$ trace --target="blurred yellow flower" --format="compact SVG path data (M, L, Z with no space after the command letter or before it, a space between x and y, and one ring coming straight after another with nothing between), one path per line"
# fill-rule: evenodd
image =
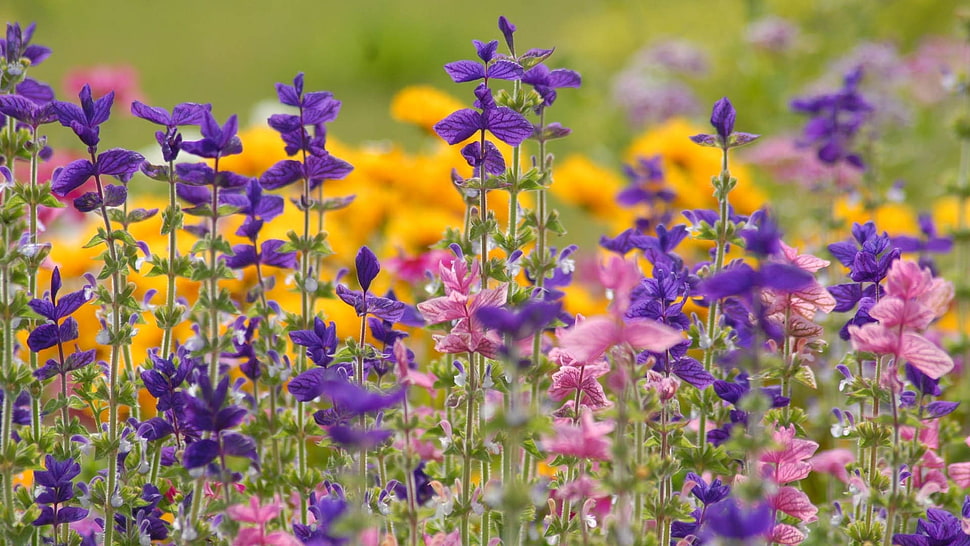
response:
M419 85L407 87L397 93L391 101L391 114L394 120L417 125L429 133L433 133L433 125L450 114L466 106L455 98L430 86Z
M578 207L599 220L620 223L627 226L632 225L634 216L630 211L619 206L616 201L616 196L627 183L615 170L598 165L586 157L578 155L570 155L555 166L553 182L550 187L550 192L557 198L567 204Z

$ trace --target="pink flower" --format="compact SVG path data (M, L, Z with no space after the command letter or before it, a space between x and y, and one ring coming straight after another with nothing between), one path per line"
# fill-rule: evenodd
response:
M426 280L425 273L437 270L443 265L447 266L456 258L446 250L436 249L414 256L405 256L402 252L395 257L387 258L384 262L388 270L394 274L398 279L411 284L416 284Z
M294 536L282 531L277 531L269 534L265 534L265 524L278 516L281 510L281 504L276 500L264 506L260 506L260 499L256 496L251 496L248 505L241 504L229 506L226 510L227 514L234 520L247 523L256 523L257 527L245 528L241 530L233 542L233 546L299 546L303 544Z
M849 477L847 469L847 465L855 461L855 455L850 449L838 448L820 452L809 460L813 471L818 472L831 474L844 483L848 483Z
M401 383L405 385L414 385L425 388L431 393L434 389L434 382L438 379L435 375L411 369L408 364L409 360L407 353L407 348L401 338L395 340L393 348L393 354L397 363L398 372L401 379Z
M576 367L572 366L562 366L552 377L552 385L548 391L551 398L557 400L576 396L576 391L581 391L580 405L594 410L608 407L612 404L607 398L602 386L596 379L609 371L609 366L603 362Z
M132 65L100 65L92 67L81 68L70 71L65 77L64 84L69 96L76 96L85 84L89 85L94 96L102 96L114 90L116 103L126 105L120 110L127 113L130 104L134 101L144 101L144 97L140 87L138 72Z
M775 544L792 545L800 544L806 537L802 532L792 525L784 524L776 524L773 528L770 537L769 543Z
M791 486L784 486L779 489L778 492L770 496L769 501L770 505L775 509L793 517L797 518L804 522L813 522L817 520L818 508L812 504L807 495L801 490Z
M553 436L544 438L543 443L546 450L553 453L581 458L606 460L610 458L611 440L606 437L614 428L614 424L610 422L596 423L593 418L592 413L589 409L582 409L578 426L568 421L555 423Z
M505 283L496 288L483 290L476 294L471 294L471 289L478 276L478 265L475 261L470 272L463 259L456 259L448 266L443 262L438 265L446 295L417 304L419 311L430 324L455 321L450 334L433 336L436 351L447 354L475 352L490 358L498 358L501 341L494 332L487 332L475 315L477 310L483 307L501 307L506 301L507 289Z
M587 319L560 335L560 346L578 362L590 362L603 356L613 346L627 345L636 350L648 350L654 352L662 352L684 341L682 332L655 321L647 319L637 319L629 320L614 316L598 316Z
M808 476L812 469L812 465L808 461L820 445L813 441L796 438L794 426L780 428L774 431L773 436L774 441L781 446L781 450L768 451L761 455L760 460L764 475L771 478L774 482L780 485L800 480ZM773 468L768 466L773 464Z
M461 546L461 537L460 530L456 530L450 533L440 532L433 536L429 535L424 535L425 546Z
M970 488L970 462L951 463L947 468L948 477L955 482L960 487L964 489Z

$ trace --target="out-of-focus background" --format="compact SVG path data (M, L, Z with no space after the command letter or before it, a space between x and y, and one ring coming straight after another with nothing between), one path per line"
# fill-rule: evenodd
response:
M646 109L667 105L701 121L715 99L727 94L735 102L743 130L766 134L800 122L787 108L791 93L806 89L824 78L837 85L831 73L835 64L867 42L902 56L918 50L928 36L958 36L954 14L959 0L872 1L868 0L772 1L745 0L535 0L528 2L457 2L450 0L385 0L354 2L307 0L268 2L254 0L87 2L64 0L8 0L0 4L0 16L6 21L37 22L36 40L52 48L55 55L32 75L51 83L67 101L65 77L81 68L131 67L144 101L167 106L183 101L212 102L218 119L238 112L244 124L251 121L255 104L275 99L273 82L290 81L296 72L305 71L308 89L328 89L345 102L341 116L332 126L333 133L349 143L386 139L404 141L415 136L412 128L393 122L387 110L392 96L403 87L419 83L433 85L471 103L473 85L453 85L441 68L446 62L475 57L470 41L500 39L495 20L504 13L518 28L519 47L557 48L549 66L573 68L584 75L582 90L565 92L553 115L575 130L574 136L555 146L562 151L580 150L606 159L628 144L633 133L653 121ZM144 133L137 124L117 122L104 138L119 142ZM666 45L666 59L649 58L649 48ZM637 94L652 95L657 104L636 106ZM692 97L671 97L673 83L689 91Z

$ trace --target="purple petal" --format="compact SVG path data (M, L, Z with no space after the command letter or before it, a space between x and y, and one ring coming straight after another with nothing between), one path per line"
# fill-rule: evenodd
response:
M485 128L485 121L482 115L478 111L471 109L461 109L449 115L444 119L435 124L433 128L437 135L450 144L455 144L465 140L477 132ZM531 123L529 126L529 132L531 135Z
M298 93L294 86L292 86L282 83L276 83L275 86L279 100L283 104L296 107L300 107L300 98Z
M187 470L207 465L215 459L219 454L219 445L215 440L207 439L201 439L192 443L187 446L183 455L183 464Z
M58 326L52 323L48 323L40 325L30 333L27 339L27 344L31 351L36 352L52 347L57 344L59 337L59 331Z
M104 202L101 196L96 192L87 192L79 197L74 199L72 203L79 212L90 212L101 207Z
M277 189L286 186L303 178L302 166L300 162L293 160L283 160L278 162L264 172L260 179L260 183L264 189Z
M494 109L490 109L485 112L485 126L495 137L511 146L517 146L532 135L532 125L525 117L511 109L506 107L499 107Z
M311 181L334 180L344 179L353 170L353 166L345 161L328 154L323 157L314 155L307 158L307 173Z
M688 383L701 390L705 389L714 382L715 379L712 374L706 371L701 363L691 358L684 358L677 361L673 367L673 373Z
M104 202L105 206L112 207L120 206L125 203L127 196L127 187L123 185L106 185L104 188Z
M150 106L138 101L133 101L131 107L131 113L135 116L159 125L167 126L171 124L172 119L167 110L163 108Z
M486 73L487 77L496 79L509 80L518 80L522 78L524 72L521 66L514 62L506 60L498 60L488 66Z
M296 269L298 265L296 252L277 252L277 249L284 245L285 241L272 239L265 241L261 244L261 263L269 266L290 269Z
M959 402L935 401L926 405L926 414L922 419L934 419L942 417L951 413L956 410L960 404Z
M222 435L223 451L228 455L248 458L254 462L258 462L258 455L256 449L256 445L253 439L242 434L232 432Z
M496 40L486 42L482 42L477 40L473 40L473 45L475 46L478 57L487 63L493 59L498 47L498 41Z
M241 245L233 245L233 251L234 255L224 257L225 265L233 269L240 269L248 266L253 265L257 262L255 247L251 245L243 244Z
M173 108L170 123L170 125L178 126L187 125L200 125L205 117L205 113L211 111L211 104L185 103L180 103Z
M558 69L550 71L548 78L548 86L555 88L577 88L581 86L581 78L580 74L574 71L566 69Z
M790 291L795 291L806 287L811 284L814 278L812 274L797 267L784 264L772 263L766 263L762 265L761 274L763 286L777 290Z
M96 173L95 166L88 160L81 159L72 162L62 168L55 171L51 187L54 194L62 197L85 183L91 177Z

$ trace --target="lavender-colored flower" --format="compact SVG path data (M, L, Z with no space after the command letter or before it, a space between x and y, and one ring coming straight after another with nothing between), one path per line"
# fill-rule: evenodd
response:
M475 315L482 325L514 340L520 340L533 335L541 331L557 318L561 310L561 303L557 302L533 301L527 301L513 310L500 307L483 307L477 310Z
M728 98L722 97L713 105L710 121L715 130L715 134L700 134L689 137L692 141L702 146L723 148L724 150L747 145L761 136L742 132L734 132L734 125L736 117L736 111Z
M431 478L424 470L425 462L421 461L412 473L414 478L416 502L417 506L422 506L428 502L436 493L431 485ZM394 488L394 493L398 498L403 500L408 498L406 485L402 483L397 483Z
M8 64L19 63L21 59L27 59L31 66L38 65L48 58L51 53L50 48L30 43L36 28L36 24L32 23L22 30L19 23L7 23L6 38L0 40L0 52Z
M730 486L723 484L719 479L714 478L709 485L702 477L693 472L688 472L684 480L694 483L690 493L701 502L705 507L717 503L726 498L730 492Z
M501 107L496 105L490 89L482 84L476 89L477 105L482 112L471 109L462 109L452 113L444 119L435 124L434 129L439 136L450 144L456 144L463 141L478 132L490 131L496 138L511 146L517 146L531 135L533 130L531 123L519 113L507 107Z
M850 269L849 277L857 283L870 282L877 283L884 279L888 272L891 265L900 255L900 249L892 245L892 241L886 233L877 234L875 225L872 221L862 225L855 223L852 228L852 234L855 242L847 241L830 244L827 248L837 260Z
M784 264L768 262L761 265L760 269L755 269L744 263L733 264L715 275L705 279L698 285L698 292L703 295L709 300L715 300L733 296L755 297L760 289L765 288L786 291L796 291L809 285L813 279L811 274L798 268Z
M37 127L43 124L51 123L58 120L56 113L51 102L38 103L26 97L19 94L12 95L0 95L0 113L13 118L31 127L36 131Z
M163 497L156 486L152 484L144 484L140 499L148 504L141 504L130 507L130 518L120 512L116 512L114 516L116 530L122 533L128 532L130 528L137 533L139 537L143 537L152 541L167 539L169 531L169 523L162 518L163 512L157 507Z
M337 296L347 304L353 306L359 316L371 315L393 323L401 320L406 310L406 305L402 302L387 298L371 295L368 291L371 283L381 268L376 256L368 247L364 246L359 251L356 258L357 275L358 281L363 290L359 291L350 290L345 285L338 285L336 289Z
M184 398L186 405L185 411L186 425L195 431L207 431L213 433L210 438L198 439L188 444L183 456L183 465L188 469L198 468L209 464L222 454L249 458L253 463L258 464L258 456L254 441L247 436L228 430L240 424L247 414L247 410L240 406L226 403L229 387L229 379L227 375L213 388L206 373L196 373L196 383L200 390L197 396L187 395Z
M34 500L41 506L41 514L31 523L35 526L51 525L56 527L57 525L79 521L87 516L89 510L77 507L63 506L75 497L73 480L80 474L81 469L80 465L72 457L60 462L52 456L48 454L45 459L45 470L34 472L34 482L45 489Z
M144 161L144 157L136 152L118 148L105 151L97 155L94 163L86 159L80 159L54 171L52 178L52 192L59 196L64 196L82 185L92 177L106 175L114 176L125 183L136 172ZM112 191L122 191L123 187L118 187L114 190L109 190L109 186L105 186L104 196L93 192L93 198L99 201L104 200L106 206L117 206L124 202L123 197L119 203L116 197L111 196Z
M342 488L337 484L324 483L328 491L326 495L318 496L316 492L310 492L309 511L314 517L315 521L313 525L305 525L298 523L293 524L294 535L306 545L329 546L343 546L350 543L350 539L342 535L338 535L333 528L336 521L347 512L348 504L344 496Z
M241 153L243 149L241 141L237 135L238 127L238 121L235 115L230 115L225 124L220 126L212 115L211 111L203 109L200 127L203 138L199 140L183 142L182 149L187 152L200 157L213 159Z
M727 539L742 540L763 536L770 532L773 525L772 508L766 503L759 503L753 506L746 507L741 505L737 500L728 499L708 507L707 512L707 519L702 534L705 539L718 537Z
M858 86L863 74L860 66L845 75L843 88L836 92L813 97L793 100L790 106L795 111L813 116L805 127L803 145L815 148L819 159L824 163L831 165L844 161L859 169L864 169L864 163L858 154L850 150L853 139L874 109L858 91Z

